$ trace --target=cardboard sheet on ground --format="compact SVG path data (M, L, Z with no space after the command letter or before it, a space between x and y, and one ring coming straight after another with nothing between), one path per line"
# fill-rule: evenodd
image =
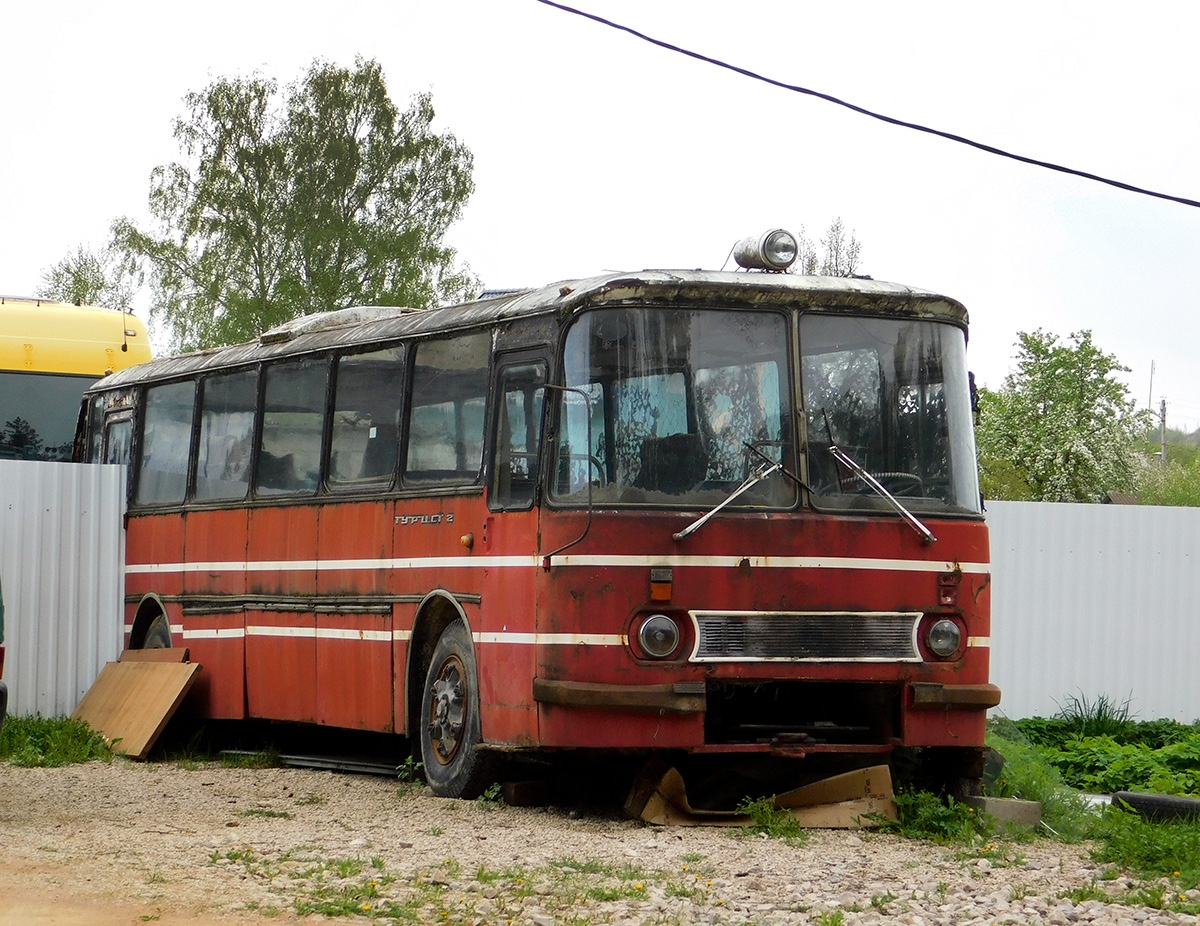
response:
M804 826L815 828L860 828L880 825L880 820L897 820L897 813L889 768L882 765L837 775L779 795L775 799L775 806L787 810ZM626 812L651 824L689 826L748 826L754 821L748 816L732 811L693 809L688 802L682 777L675 768L669 768L660 776L644 777L635 782L625 806Z
M144 758L194 682L201 665L185 662L188 651L180 649L127 651L118 662L108 662L73 713L72 718L82 720L101 733L116 750L136 759Z

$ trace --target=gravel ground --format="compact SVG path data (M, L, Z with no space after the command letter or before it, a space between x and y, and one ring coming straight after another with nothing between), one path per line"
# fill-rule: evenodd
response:
M1114 901L1141 886L1123 878L1104 880L1088 848L1043 840L960 851L871 832L811 831L802 846L714 828L655 828L623 818L619 809L516 808L497 803L438 800L425 789L382 778L292 769L248 769L118 761L55 769L26 769L0 763L0 924L244 924L328 922L552 924L731 923L792 924L1058 924L1197 923L1197 918Z

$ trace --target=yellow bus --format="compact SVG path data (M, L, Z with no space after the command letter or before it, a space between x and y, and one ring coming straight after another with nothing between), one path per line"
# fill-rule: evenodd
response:
M83 391L104 375L152 359L145 323L131 314L90 306L79 306L47 300L0 296L0 458L60 461L70 460Z

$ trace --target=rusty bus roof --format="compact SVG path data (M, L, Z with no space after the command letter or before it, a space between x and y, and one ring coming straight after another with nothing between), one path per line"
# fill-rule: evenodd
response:
M209 370L251 364L264 359L366 345L419 335L451 332L483 324L549 314L566 316L587 307L631 305L719 305L737 308L780 306L817 306L836 312L880 311L945 320L966 329L968 313L957 300L907 286L868 279L754 272L648 270L561 281L538 289L504 291L490 298L428 310L399 307L356 307L301 317L267 331L255 341L158 359L111 375L93 387L101 389L147 381L171 379Z

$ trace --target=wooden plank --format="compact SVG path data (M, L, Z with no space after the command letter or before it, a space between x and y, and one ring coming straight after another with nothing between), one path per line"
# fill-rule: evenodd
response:
M71 716L82 720L104 735L114 749L134 759L144 758L194 682L201 665L188 662L108 662Z
M129 649L124 650L119 657L119 662L160 662L187 663L189 659L189 648L173 648Z

